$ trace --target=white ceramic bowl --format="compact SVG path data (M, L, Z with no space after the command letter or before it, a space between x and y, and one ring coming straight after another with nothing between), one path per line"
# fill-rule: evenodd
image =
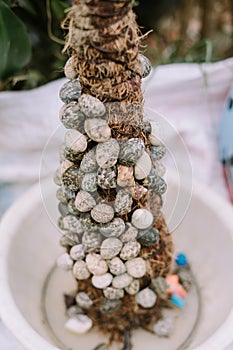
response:
M45 280L57 257L63 251L59 246L59 234L46 213L41 199L40 186L36 185L13 205L3 218L0 230L0 314L5 324L26 348L30 350L56 350L61 349L49 331L43 319L41 305L42 292ZM187 349L204 350L224 350L233 340L233 281L232 277L233 255L233 211L230 205L204 187L195 183L189 209L181 223L175 231L174 238L177 251L183 251L187 254L199 284L202 296L202 313L197 332ZM72 336L71 343L77 345L70 347L74 350L92 350L91 344L98 340L98 334L88 334L88 336ZM142 349L145 345L147 349L155 349L155 338L151 335L142 332L135 335L136 343L134 350ZM45 201L49 207L50 217L57 217L54 189L49 183L44 185ZM167 198L167 203L173 203L178 187L177 181L172 175L168 180L169 188ZM157 346L161 350L176 349L176 340L174 337L168 347L168 340L160 340ZM181 336L182 331L182 316L181 323L175 337ZM65 331L61 326L61 337ZM56 291L53 298L56 304ZM183 188L184 194L187 189Z

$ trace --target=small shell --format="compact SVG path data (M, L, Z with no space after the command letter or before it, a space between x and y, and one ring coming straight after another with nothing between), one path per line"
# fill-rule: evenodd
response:
M69 318L71 318L80 314L84 314L84 310L83 310L79 307L77 305L73 305L67 309L66 313Z
M112 168L105 169L99 168L98 172L97 173L97 185L104 189L116 188L116 168L114 167L110 167Z
M141 65L141 74L142 78L146 78L151 73L152 67L150 62L148 58L145 56L141 54L138 55Z
M79 292L76 296L76 301L78 305L79 306L84 309L86 309L90 308L93 304L93 302L87 293L83 292Z
M85 131L90 138L94 141L99 142L104 142L110 139L111 137L111 130L106 121L102 119L92 118L94 119L89 119L85 120L84 127Z
M142 127L142 131L145 132L143 133L147 135L151 133L152 129L151 124L150 122L146 120L145 122L144 120Z
M122 246L122 243L118 238L112 237L104 240L101 246L101 248L100 253L104 260L105 259L111 259L117 255L118 255L121 250Z
M155 305L157 298L156 294L150 289L148 288L146 288L142 290L136 295L136 302L141 306L144 308L151 308Z
M115 257L109 261L108 262L110 272L114 275L120 275L126 272L126 267L122 260L118 257Z
M123 243L125 243L136 239L138 234L138 230L130 224L126 224L128 225L128 229L122 234L120 238Z
M76 80L71 80L65 83L60 90L59 95L60 99L65 103L68 103L72 101L77 101L79 98L81 94L81 86L79 80L75 79Z
M122 249L120 254L120 258L124 260L128 260L137 257L140 251L141 247L140 243L135 240L134 241L130 241L124 244L123 248Z
M66 128L71 129L76 129L80 131L83 131L85 117L81 111L80 110L77 102L73 101L68 104L64 105L61 109L59 115L61 121Z
M73 274L76 279L80 280L84 280L89 278L90 277L90 273L87 268L86 263L82 260L77 260L73 267Z
M148 228L153 225L154 218L151 212L146 209L136 209L133 214L132 217L131 221L134 226L139 229L144 229Z
M80 212L86 212L90 211L94 206L95 208L96 203L95 199L91 196L91 194L86 191L82 190L80 191L79 191L76 197L75 201L75 205Z
M98 203L91 211L91 215L94 220L99 223L106 223L111 221L114 217L114 212L113 208L109 205L104 203Z
M118 237L122 235L122 234L125 230L125 225L124 221L120 218L114 218L113 221L110 222L100 226L100 232L103 236L107 238L112 237Z
M174 329L174 325L172 319L168 318L163 318L159 320L153 325L153 329L154 333L160 337L170 337Z
M96 158L95 149L91 149L90 151L85 154L80 164L80 170L84 173L91 173L96 171L98 167L98 165L96 161Z
M161 142L162 132L161 126L156 122L151 122L151 128L152 128L150 136L149 134L149 139L152 145L155 146L159 146Z
M152 167L152 163L149 155L145 150L142 155L138 160L135 166L135 177L137 180L141 180L148 176L150 172Z
M67 131L65 135L65 141L64 139L65 146L75 152L83 152L86 150L87 146L87 140L85 136L77 130L72 129L68 131Z
M96 181L97 173L95 172L91 172L93 173L89 173L85 174L82 180L81 184L81 188L85 191L91 192L95 192L97 190L97 186Z
M58 178L59 184L55 181L58 185L60 185L62 180L62 176L66 170L70 168L70 167L74 165L73 162L70 161L66 159L62 161L58 169L55 174Z
M94 275L101 275L105 274L108 270L108 266L106 261L98 254L92 253L91 253L86 256L86 262L88 270Z
M158 277L151 280L151 288L162 300L166 300L168 297L167 290L169 287L169 286L165 278L161 277Z
M125 265L126 265L127 273L131 276L135 278L142 278L146 273L146 264L145 260L139 257L137 258L132 259L128 261L127 261Z
M163 177L165 175L166 171L166 170L165 166L158 161L153 161L153 165L157 173L160 177Z
M113 277L110 273L106 273L100 276L94 275L92 278L92 285L96 288L100 289L104 289L110 285L112 281Z
M149 188L152 188L155 193L161 195L166 191L167 187L167 186L164 180L159 176L158 175L155 169L152 169L149 175L144 179L143 184Z
M93 324L93 322L88 316L80 314L67 320L65 324L65 329L74 334L83 334L87 332L92 328Z
M67 187L63 185L62 184L61 189L62 190L64 197L65 197L67 201L74 199L75 199L76 194L75 193L75 192L71 190Z
M64 193L63 192L62 188L58 188L57 193L56 191L56 196L57 200L63 203L67 203L67 199Z
M166 147L163 145L161 144L157 146L151 146L150 151L151 157L153 161L158 161L160 160L165 156L166 152Z
M125 288L125 291L129 294L131 295L135 295L139 292L140 288L140 284L139 280L135 279L130 283L130 285Z
M103 293L106 298L110 300L114 300L123 298L124 296L124 290L122 289L118 289L111 287L107 287L107 288L103 290Z
M125 273L123 273L123 274L116 276L113 278L112 283L113 287L117 288L118 289L123 289L127 287L132 283L133 279L129 274Z
M161 210L163 203L161 196L157 194L152 190L149 190L147 194L145 205L147 209L151 212L155 219L160 215L161 211Z
M133 202L131 194L124 190L119 190L117 193L114 204L115 210L117 214L123 215L128 213L132 210L131 209Z
M138 200L139 200L146 194L148 190L144 187L143 186L138 184L137 182L134 186L130 188L130 192L133 198L133 199Z
M140 157L141 157L145 149L145 146L142 140L138 138L132 138L126 141L121 145L119 157L119 162L124 165L131 166L131 165L135 165Z
M112 313L114 312L121 307L122 303L121 299L117 300L118 299L114 300L105 299L101 302L100 307L100 312L104 314Z
M149 229L141 230L139 231L138 240L143 246L147 246L147 247L156 245L157 244L158 244L160 238L159 231L154 227L150 227Z
M69 211L67 203L63 203L61 201L58 205L58 209L61 215L61 216L65 217L63 216L69 215Z
M65 270L71 270L73 267L73 261L69 255L68 253L65 253L61 255L57 260L57 266L62 269Z
M81 223L79 219L78 219L73 215L68 215L64 217L62 221L63 225L63 229L66 230L79 234L82 234L83 232L82 224Z
M86 116L92 118L96 117L100 117L104 115L106 111L104 104L98 99L90 95L86 94L82 94L79 99L79 103L80 109Z
M79 212L75 205L75 198L70 200L69 199L68 205L69 213L72 214L76 216L80 216L80 210Z
M96 223L91 217L90 212L86 212L88 213L83 213L80 215L80 219L83 229L86 231L94 232L99 233L99 224Z
M186 291L189 291L193 283L193 278L191 272L187 269L180 269L178 272L179 281Z
M121 165L118 165L118 171L117 184L122 187L127 187L134 186L135 184L133 169L133 167L129 167Z
M94 252L100 249L101 243L101 235L97 233L93 232L85 232L83 235L82 239L82 243L84 247L85 252Z
M70 57L67 61L64 67L64 71L66 78L72 80L76 78L77 77L77 73L74 67L74 61L73 57Z
M101 143L98 144L96 150L96 158L97 162L100 167L105 169L111 167L115 165L117 161L120 149L120 147L116 139L111 138L111 139L105 142Z
M79 167L75 166L70 166L65 172L62 177L62 182L64 185L66 187L71 191L75 192L76 191L79 189L79 180L78 182Z
M66 234L61 237L60 240L60 245L64 247L72 246L77 244L78 242L79 244L79 238L77 234L72 232L66 232Z
M79 245L75 245L71 248L70 253L70 255L73 260L80 260L84 259L85 255L84 248L83 250L83 245L81 244L77 244Z

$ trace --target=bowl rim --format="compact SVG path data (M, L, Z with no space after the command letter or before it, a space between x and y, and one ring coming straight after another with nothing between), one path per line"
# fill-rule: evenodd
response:
M19 224L37 204L42 203L40 183L35 183L27 192L17 199L14 203L1 218L0 225L0 283L1 287L0 300L0 316L4 324L24 347L29 350L62 350L53 345L34 330L30 324L25 319L19 310L16 304L8 282L8 273L7 258L11 242L17 231L16 229ZM228 202L206 186L193 180L193 193L197 198L201 198L205 197L205 203L219 214L220 218L224 219L224 223L229 229L230 235L233 242L233 208ZM233 305L227 317L220 327L207 339L201 344L192 350L223 350L233 342ZM171 171L167 178L172 185L177 185L177 179ZM44 182L49 181L45 179Z

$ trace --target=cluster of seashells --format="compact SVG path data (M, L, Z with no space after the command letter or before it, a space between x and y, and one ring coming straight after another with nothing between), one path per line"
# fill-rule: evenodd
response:
M140 279L146 275L148 267L146 262L140 255L141 248L155 245L160 241L159 232L154 225L160 214L162 203L162 195L166 190L166 184L163 179L164 169L159 162L165 154L165 148L158 140L156 135L157 129L152 123L146 123L149 131L147 146L140 137L124 140L112 138L112 131L106 120L107 111L104 103L90 95L83 93L73 65L72 56L67 62L65 69L66 77L71 80L64 84L60 91L60 97L64 104L60 113L60 120L68 130L65 135L64 143L61 148L61 163L55 174L54 180L59 187L57 194L60 214L59 225L63 232L60 242L67 250L57 261L58 266L66 270L72 270L74 276L78 281L90 279L93 287L102 290L104 299L102 306L102 313L109 312L120 307L125 293L135 296L136 303L143 308L150 308L155 305L157 297L156 291L149 287L140 290ZM92 321L82 312L77 319L71 316L66 327L71 330L78 328L80 333L85 332L92 327ZM76 297L77 308L84 310L92 306L93 302L85 292L79 292ZM142 76L146 77L150 72L150 62L141 54L140 59L142 63ZM143 205L137 204L143 200Z

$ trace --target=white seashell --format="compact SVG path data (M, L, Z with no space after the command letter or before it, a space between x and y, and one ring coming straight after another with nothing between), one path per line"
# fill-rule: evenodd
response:
M120 238L123 243L125 243L136 239L138 234L138 230L130 224L126 224L128 225L128 229L122 234Z
M87 309L93 305L93 302L87 293L83 292L79 292L76 296L76 301L78 305L79 306L84 309Z
M130 241L124 244L123 248L122 249L120 254L120 258L124 260L128 260L137 257L140 251L141 247L140 243L135 240L134 241Z
M92 285L97 288L100 289L104 289L110 285L112 281L113 277L110 273L106 273L100 276L94 275L92 278Z
M93 172L85 174L82 180L81 184L81 188L85 191L91 192L95 192L97 190L97 186L96 181L97 174L96 172Z
M79 245L75 245L71 248L70 252L70 255L73 260L82 260L85 256L85 254L84 249L82 244L77 244Z
M94 141L99 142L104 142L110 139L111 137L111 130L106 121L102 119L92 118L94 119L89 119L85 120L84 127L85 131L90 138Z
M129 167L121 165L118 165L118 171L117 184L122 187L130 187L135 185L134 174L133 167Z
M145 56L141 54L139 54L138 57L140 61L141 65L141 74L142 78L146 78L151 73L152 67L150 62L148 58Z
M57 266L62 269L65 270L71 270L73 267L73 261L68 253L66 253L62 254L59 258L58 256L57 262Z
M65 230L66 230L70 231L74 233L81 234L83 233L83 230L82 225L79 219L78 219L73 215L66 215L68 216L63 217L62 222L64 231Z
M130 285L125 288L125 291L129 294L131 295L135 295L139 292L140 288L140 284L139 280L135 279L130 283Z
M151 134L149 136L150 143L154 146L159 146L161 144L162 132L161 126L156 122L150 122L151 124Z
M67 320L65 324L65 329L74 334L83 334L87 332L92 328L93 324L93 322L88 316L80 314Z
M94 206L95 208L96 203L95 199L91 196L91 194L86 191L82 190L80 190L77 195L75 199L75 205L77 209L81 212L86 212L90 211Z
M105 169L99 168L97 174L97 185L104 189L116 188L116 168L114 167L113 167Z
M108 270L108 266L106 261L98 254L92 253L91 253L86 256L86 262L88 270L94 275L101 275L105 274Z
M138 184L137 182L134 186L130 188L130 192L133 198L133 199L138 200L139 200L146 194L148 190L143 186Z
M129 274L125 273L122 274L117 276L116 276L113 278L112 283L113 287L117 288L118 289L123 289L130 285L132 283L133 279Z
M174 324L171 318L163 318L159 320L153 325L153 330L155 334L161 337L170 337L174 329Z
M101 241L101 236L99 233L93 232L88 232L88 231L84 233L82 238L82 242L85 252L93 252L100 249Z
M98 144L96 150L96 158L98 165L102 168L108 168L114 166L117 162L118 157L120 149L120 147L116 139L111 138L111 139L105 142L101 143Z
M106 239L102 242L100 253L104 260L105 259L111 259L117 255L118 255L121 250L123 244L122 243L119 239L114 237L111 237Z
M113 300L120 299L124 297L124 291L123 289L119 289L111 287L107 287L107 288L103 290L103 293L106 298L110 300Z
M96 161L96 158L95 149L91 149L90 151L85 154L80 164L80 170L84 173L91 173L96 171L98 167L98 165Z
M136 302L141 306L144 308L150 308L154 306L156 302L157 297L155 293L150 289L148 288L146 288L142 290L136 295Z
M67 316L70 318L71 318L80 314L84 314L84 310L83 310L79 307L76 305L72 305L74 306L69 307L66 312Z
M138 160L135 166L135 177L137 180L141 180L148 176L150 172L152 167L152 163L149 155L145 150L144 152L140 158Z
M115 211L119 214L121 215L129 213L131 210L131 209L133 202L131 194L126 191L122 189L118 191L114 202Z
M107 238L112 237L118 237L122 235L122 234L125 230L125 224L122 218L114 218L113 221L110 222L100 226L99 230L101 234Z
M145 260L139 257L128 261L125 263L127 271L128 274L135 278L142 278L146 273L146 264Z
M77 77L77 73L74 67L74 61L73 57L70 57L67 61L64 67L64 71L66 78L72 80L76 78Z
M79 99L79 103L80 109L86 116L92 118L96 117L100 117L104 115L106 111L106 109L103 103L98 99L93 96L86 94L82 94Z
M67 82L61 87L59 94L60 99L65 103L68 103L72 101L77 101L79 98L81 94L81 85L78 79L74 79Z
M91 215L94 220L99 223L106 223L110 221L114 218L114 209L110 205L103 203L98 203L91 211Z
M148 228L153 225L154 218L151 212L146 209L136 209L133 214L132 217L131 221L134 226L139 229L144 229Z
M90 273L87 268L86 263L82 260L77 260L73 267L73 274L76 279L80 280L84 280L89 278L90 277Z
M114 275L118 275L122 274L126 272L126 267L122 260L118 257L115 257L109 261L108 262L109 269L112 274Z
M87 146L87 138L83 134L76 130L72 129L66 132L64 142L66 147L70 149L75 152L83 152L86 150Z

